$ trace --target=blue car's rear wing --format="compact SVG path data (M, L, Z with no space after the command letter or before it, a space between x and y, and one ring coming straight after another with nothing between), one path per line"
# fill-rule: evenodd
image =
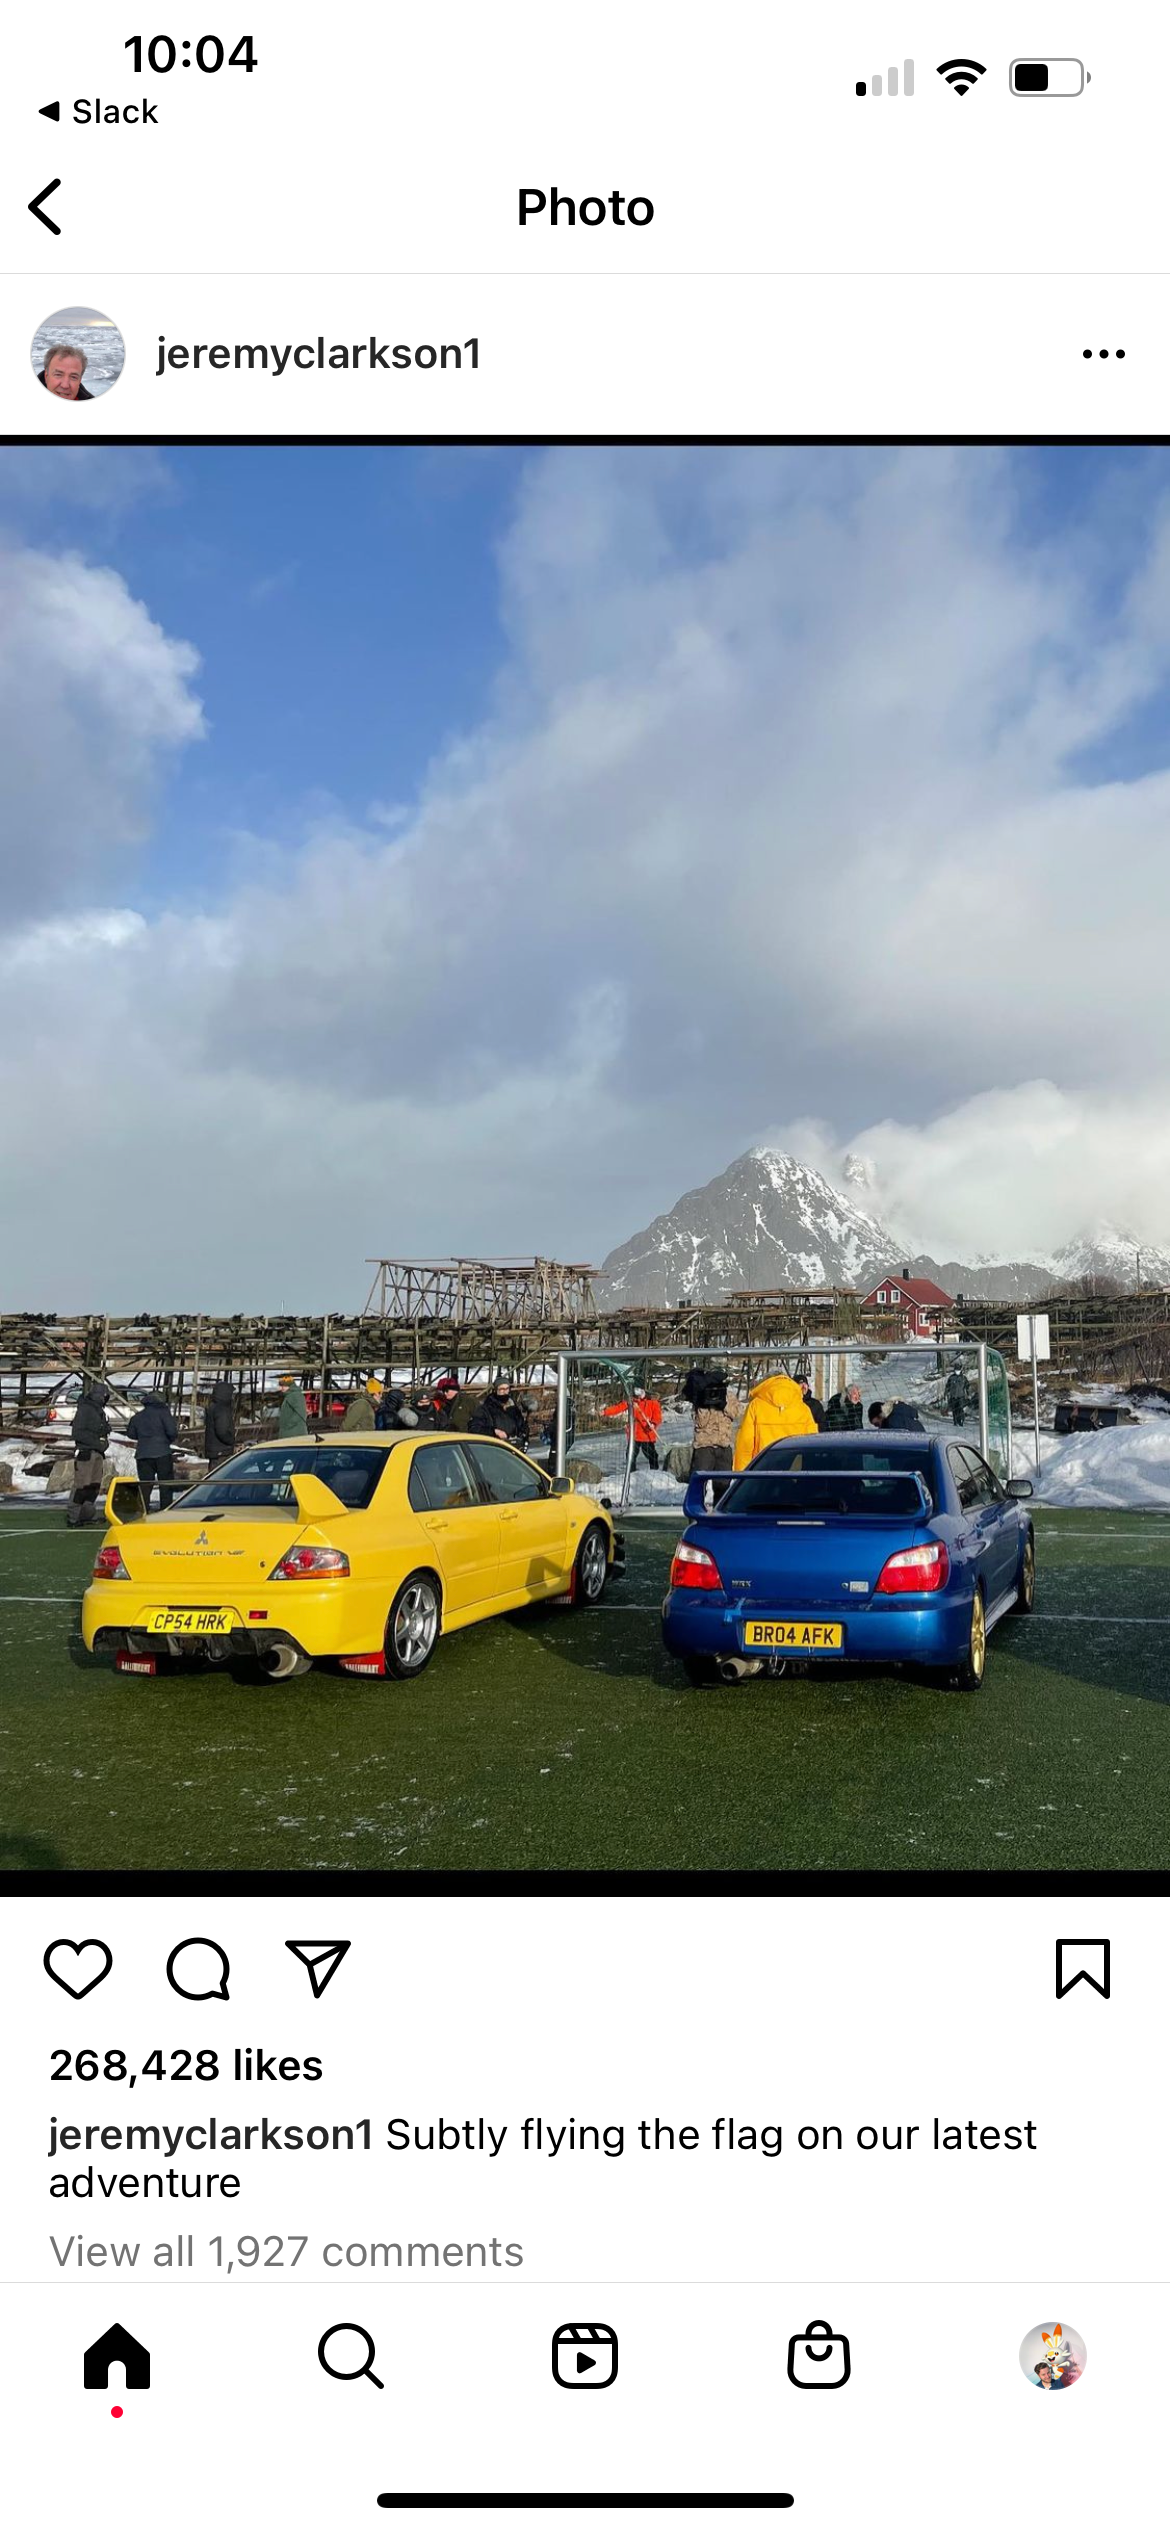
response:
M737 1518L891 1518L903 1521L932 1517L935 1508L923 1477L917 1470L887 1470L829 1469L824 1466L807 1470L762 1467L733 1472L697 1473L689 1482L683 1508L688 1521L709 1517L713 1513L728 1513Z

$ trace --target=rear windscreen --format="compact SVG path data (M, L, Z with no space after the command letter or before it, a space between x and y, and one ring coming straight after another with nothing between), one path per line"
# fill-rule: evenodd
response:
M752 1472L739 1476L721 1498L719 1509L726 1512L799 1516L866 1514L916 1515L922 1508L916 1479L921 1478L933 1509L937 1507L931 1452L890 1454L876 1448L843 1445L802 1453L799 1447L775 1446Z
M317 1477L350 1509L364 1509L371 1501L393 1445L348 1447L339 1442L306 1449L276 1443L242 1452L224 1462L180 1499L183 1510L296 1507L290 1480L292 1473Z

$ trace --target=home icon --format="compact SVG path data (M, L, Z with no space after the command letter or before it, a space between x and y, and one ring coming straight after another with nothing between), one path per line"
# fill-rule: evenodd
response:
M127 2390L147 2390L150 2386L150 2353L122 2325L113 2325L84 2352L84 2388L108 2389L110 2366L121 2363L125 2369L125 2386Z

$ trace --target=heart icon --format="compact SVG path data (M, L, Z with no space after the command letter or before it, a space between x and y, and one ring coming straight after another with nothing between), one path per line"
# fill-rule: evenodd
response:
M80 1944L63 1939L50 1944L43 1955L43 1965L49 1976L70 1995L79 2000L93 1990L111 1971L113 1958L110 1948L101 1940L89 1940Z

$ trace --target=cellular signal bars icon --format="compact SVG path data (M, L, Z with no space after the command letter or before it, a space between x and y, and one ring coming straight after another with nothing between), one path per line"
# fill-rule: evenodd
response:
M886 72L883 91L883 77L881 73L874 74L868 83L864 80L858 80L855 84L855 93L864 98L867 94L880 97L884 93L891 97L897 97L900 92L906 97L913 97L915 92L914 63L913 59L905 59L900 72L896 65L890 66Z

